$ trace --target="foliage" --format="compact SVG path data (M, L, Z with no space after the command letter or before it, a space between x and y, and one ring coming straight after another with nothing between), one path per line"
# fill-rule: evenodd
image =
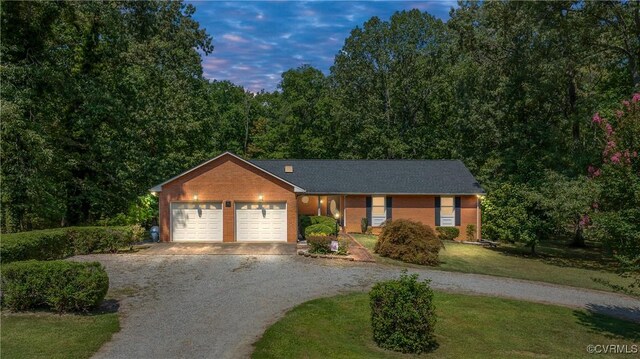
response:
M304 223L310 223L310 225L306 225L304 228L305 237L311 235L315 234L324 235L336 235L336 221L334 218L326 216L312 216L308 217L304 217L309 218L309 222Z
M460 232L460 230L456 227L446 227L438 226L437 225L436 230L438 237L441 241L449 240L450 241L455 239L459 236Z
M306 215L300 215L298 219L298 225L300 233L303 237L306 235L305 232L306 228L312 224L311 221L310 217Z
M324 224L315 224L308 226L305 230L305 237L307 238L311 236L329 236L334 234L335 233L335 229L334 227L330 227Z
M73 254L74 252L73 246L68 237L67 230L61 229L53 229L49 230L42 230L18 233L16 234L2 234L0 242L0 257L3 263L7 263L16 261L33 259L38 260L48 260L64 258Z
M109 279L106 272L100 263L96 262L88 263L81 263L66 261L23 261L2 265L2 304L11 310L19 311L43 307L49 308L57 312L74 311L85 312L98 306L106 295L109 285Z
M613 252L620 262L622 270L635 276L636 284L640 284L640 218L640 159L638 155L640 150L640 94L636 93L631 100L623 100L622 109L617 110L612 118L608 119L596 113L591 120L598 131L598 139L602 149L600 165L592 166L588 169L592 181L601 188L595 204L593 212L586 221L590 226L587 230L587 236L602 243Z
M476 239L476 225L474 224L468 224L466 227L466 240L469 241L475 241Z
M386 222L375 246L374 251L382 256L401 260L405 262L426 265L438 265L438 254L442 246L442 242L437 237L433 230L428 226L416 221L401 219Z
M374 285L369 294L371 311L371 323L373 331L373 339L380 347L405 353L420 353L430 351L437 345L434 334L436 321L435 307L433 303L433 292L429 285L429 279L419 283L417 274L408 275L405 270L399 279L380 282Z
M223 146L210 140L217 121L207 110L207 82L203 79L200 52L207 54L213 50L211 39L193 19L194 7L180 2L126 2L108 1L104 3L80 2L15 2L1 6L2 25L0 100L3 108L0 132L3 144L1 173L3 180L1 232L12 232L51 227L93 223L102 218L114 218L120 213L133 215L127 211L149 187L199 162Z
M581 247L585 246L583 233L587 223L588 216L591 212L592 206L598 195L598 187L585 176L579 176L573 179L554 172L548 172L539 190L530 193L530 197L539 204L540 209L544 212L547 224L551 233L556 239L571 238L574 246Z
M126 213L120 213L112 218L99 220L95 224L106 226L141 225L148 228L154 224L153 221L158 218L158 198L150 194L145 194L147 195L140 196L130 205Z
M538 204L532 198L531 194L526 186L505 183L490 190L488 194L482 202L482 207L484 222L482 229L483 237L491 240L504 241L515 243L521 243L531 248L532 253L535 252L535 247L543 235L547 221L541 220L536 215L539 211L537 208Z
M368 222L368 218L364 217L362 218L360 223L361 227L361 233L363 234L367 233L368 227L369 227Z
M312 216L310 218L311 220L311 224L321 224L329 227L333 226L334 228L336 224L336 220L332 217L326 216Z
M0 255L3 263L33 259L40 260L62 259L75 254L87 254L98 251L114 253L123 248L129 247L134 243L140 241L145 232L139 225L120 227L71 227L64 229L55 229L24 232L13 234L3 234L0 243Z
M312 253L326 254L331 252L331 241L336 239L335 237L327 235L323 236L324 235L309 235L307 238L307 244L309 248L309 252Z
M338 240L338 251L335 253L338 255L348 255L349 253L350 240L348 238L340 237Z

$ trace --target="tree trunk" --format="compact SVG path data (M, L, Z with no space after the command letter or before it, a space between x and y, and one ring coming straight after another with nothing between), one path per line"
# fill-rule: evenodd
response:
M534 244L531 244L531 254L534 255L536 254L535 248L536 246L535 242Z

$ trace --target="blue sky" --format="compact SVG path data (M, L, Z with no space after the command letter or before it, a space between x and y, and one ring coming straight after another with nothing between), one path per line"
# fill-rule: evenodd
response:
M317 1L310 2L296 1L244 1L234 2L212 1L187 1L195 6L197 10L194 17L213 38L214 52L208 56L203 56L203 70L206 78L220 80L229 80L253 92L263 89L270 91L276 89L281 73L304 64L310 64L327 74L335 56L354 27L359 26L373 16L386 20L396 11L416 8L446 20L450 9L456 6L456 0L442 1L425 2L409 1Z

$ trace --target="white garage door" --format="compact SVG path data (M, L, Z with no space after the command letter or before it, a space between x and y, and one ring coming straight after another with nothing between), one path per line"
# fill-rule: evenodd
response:
M236 239L238 242L245 241L279 241L283 242L287 240L287 226L286 203L236 203Z
M176 242L185 242L189 241L198 242L222 242L222 217L222 203L171 203L172 232L172 240Z

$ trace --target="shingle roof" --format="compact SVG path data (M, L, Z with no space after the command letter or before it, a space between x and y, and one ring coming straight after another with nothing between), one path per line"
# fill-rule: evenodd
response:
M248 160L248 161L281 178L302 188L308 193L329 194L482 194L484 191L464 164L458 160ZM285 165L293 166L293 173L285 173Z

